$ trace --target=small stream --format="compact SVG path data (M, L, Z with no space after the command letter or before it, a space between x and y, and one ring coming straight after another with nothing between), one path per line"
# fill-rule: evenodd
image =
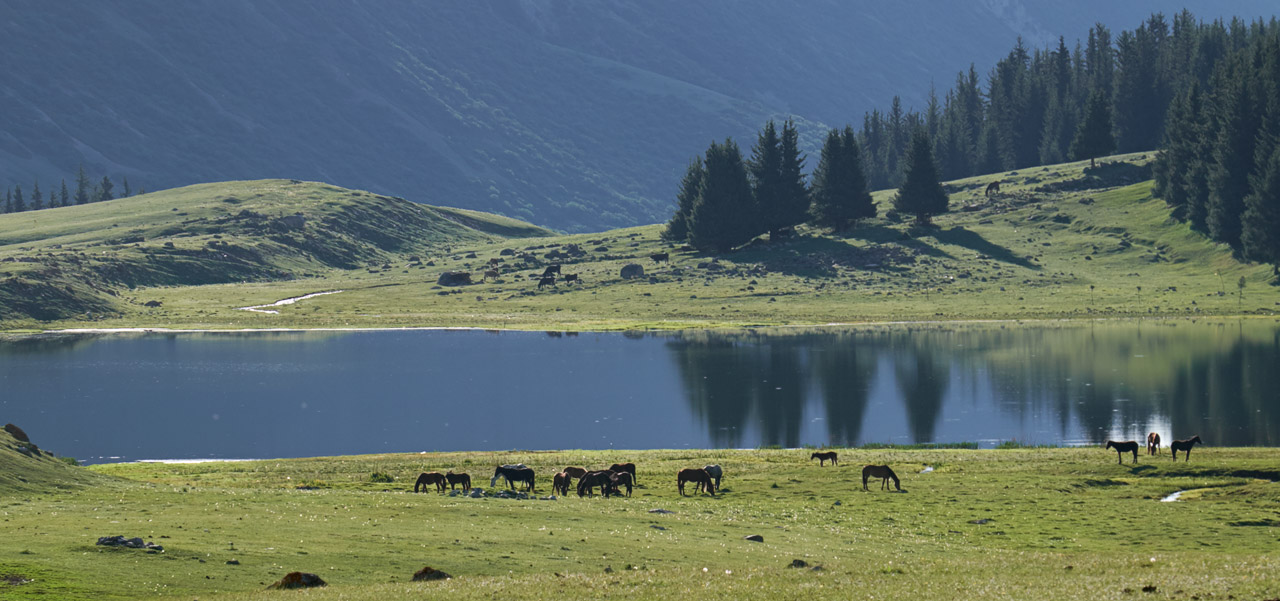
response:
M1183 493L1188 492L1185 490L1180 490L1182 491L1177 491L1161 499L1160 502L1174 502L1178 501L1180 497Z
M344 290L335 290L308 294L303 296L284 299L274 303L247 307L243 307L236 309L239 310L269 314L279 314L277 310L266 309L266 307L276 307L294 304L294 303L316 297L326 295L341 293Z

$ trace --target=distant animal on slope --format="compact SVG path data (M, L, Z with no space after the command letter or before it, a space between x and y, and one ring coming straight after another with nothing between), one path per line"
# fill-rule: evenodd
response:
M1001 180L991 182L986 188L985 191L985 196L989 197L989 196L1000 193L1001 185Z
M635 464L629 462L627 463L616 463L607 468L611 471L620 472L628 472L631 474L634 481L638 482L638 478Z
M553 264L545 268L542 277L546 277L561 273L561 265L557 264Z
M1176 456L1178 451L1184 451L1184 462L1189 461L1189 455L1194 444L1199 443L1203 444L1199 436L1197 435L1190 439L1184 440L1174 440L1169 446L1172 452L1173 460L1176 461Z
M487 282L496 279L500 277L500 273L496 270L491 270L484 271L484 280Z
M679 492L681 496L685 496L685 482L694 482L696 486L695 491L701 489L704 485L706 490L711 496L715 497L715 486L710 476L705 469L699 468L686 468L679 471L677 477L677 483Z
M580 282L579 275L577 274L563 274L563 282L567 284L571 283Z
M539 281L537 287L541 289L546 286L556 286L556 281L554 275L549 275L541 277Z
M564 472L561 472L554 475L553 480L553 493L563 496L567 496L569 487L571 483L572 479L570 475Z
M663 252L665 253L655 253L650 255L650 258L656 263L664 262L669 260L669 253Z
M721 486L721 480L723 473L721 466L714 464L707 465L703 468L714 480L715 488L719 489Z
M445 475L446 481L448 482L450 490L454 490L456 485L461 484L464 492L468 492L471 488L471 480L469 474L465 473L455 473L449 470Z
M862 473L863 485L864 491L868 489L868 481L870 477L874 477L882 479L882 490L886 489L888 484L888 480L892 479L897 490L901 491L900 483L899 479L889 466L885 465L875 466L877 465L866 465L863 469Z
M817 458L820 462L820 466L824 466L826 461L830 460L834 465L838 465L838 454L834 451L827 452L815 452L811 454L811 460Z
M527 484L526 490L534 491L535 475L534 470L523 466L523 464L518 464L518 466L507 466L509 465L496 466L493 478L491 480L491 486L495 484L498 477L502 477L506 479L511 490L515 490L515 482L521 482Z
M606 497L611 495L613 483L612 478L616 472L607 470L589 472L580 479L577 490L578 496L582 497L591 494L593 489L597 487L601 488L601 494Z
M1133 463L1137 462L1139 444L1135 441L1109 441L1106 442L1106 448L1110 449L1114 448L1118 454L1118 463L1122 464L1122 458L1124 453L1132 453L1133 457Z
M626 496L631 497L634 481L631 473L623 471L625 472L615 472L611 478L611 487L616 494L620 494L619 489L620 486L626 486Z
M1147 442L1148 455L1157 455L1159 452L1159 448L1161 444L1161 440L1159 434L1155 432L1148 433Z
M426 472L420 474L415 483L414 492L427 492L428 488L431 484L435 484L439 492L444 492L446 484L446 479L444 475L438 472Z

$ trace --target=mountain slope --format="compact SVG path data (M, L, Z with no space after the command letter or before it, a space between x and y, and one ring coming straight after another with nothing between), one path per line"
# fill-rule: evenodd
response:
M806 130L853 121L900 93L909 106L922 107L931 81L944 90L956 73L974 61L982 73L1022 35L1035 47L1058 35L1079 38L1095 20L1130 28L1151 10L1174 10L1155 0L1119 3L1088 0L1064 4L1010 0L952 3L856 3L825 0L794 5L756 0L722 4L658 2L641 5L578 0L482 1L459 3L357 3L342 1L229 0L173 3L164 0L22 1L7 3L0 37L0 179L27 189L37 177L48 191L83 162L90 173L129 177L134 187L153 189L210 181L270 178L306 179L496 213L576 232L653 222L667 218L683 164L711 140L733 136L746 143L766 118L794 114ZM1249 16L1274 13L1273 5L1257 0L1226 3L1192 0L1186 4L1207 18L1232 11Z

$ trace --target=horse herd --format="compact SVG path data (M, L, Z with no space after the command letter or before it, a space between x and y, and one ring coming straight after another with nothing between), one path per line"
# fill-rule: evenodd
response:
M1118 454L1118 463L1122 464L1123 453L1131 453L1133 457L1133 462L1137 463L1139 445L1138 441L1115 441L1107 440L1105 449L1114 449ZM1189 461L1189 456L1192 448L1196 443L1204 444L1198 435L1186 440L1174 440L1169 446L1172 452L1172 458L1175 462L1179 451L1184 452L1184 462ZM1147 435L1147 447L1148 455L1158 455L1161 444L1161 439L1158 433L1152 432Z

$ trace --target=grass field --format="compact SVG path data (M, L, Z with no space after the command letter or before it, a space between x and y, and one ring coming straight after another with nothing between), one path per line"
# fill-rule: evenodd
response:
M0 323L5 330L130 327L198 329L464 326L494 328L595 330L813 324L935 320L1070 318L1274 314L1280 310L1280 292L1270 266L1239 263L1226 248L1171 220L1164 202L1151 197L1149 182L1126 184L1146 176L1151 154L1118 156L1088 173L1081 162L961 180L950 184L952 213L936 218L937 228L919 228L888 216L892 190L875 193L882 215L841 236L802 227L798 236L774 243L763 239L720 257L707 256L662 242L658 225L582 235L538 237L538 229L512 220L452 209L418 209L396 200L315 184L269 183L280 192L254 197L253 212L271 216L329 208L286 245L243 222L216 223L230 214L223 187L184 189L88 206L0 217L0 295L8 286L13 302L38 283L68 281L68 298L54 285L47 303L68 308L46 321L11 316ZM200 253L210 282L172 281L143 267L166 263L166 243ZM160 215L202 211L208 231L169 231ZM343 291L280 308L277 314L251 313L237 309L335 289ZM87 270L63 263L76 245L108 254L99 260L89 253L89 283L69 277ZM553 263L582 282L538 289L536 276ZM149 284L101 283L121 263L139 271ZM477 284L450 288L436 285L441 272L453 270L470 272ZM227 244L248 258L220 263L208 256L211 242ZM645 277L624 281L620 269L631 262L644 266ZM402 221L414 227L379 247L379 232L397 232ZM307 239L335 253L326 263L308 250ZM143 242L122 242L110 232L140 232ZM1002 195L984 197L986 183L1003 180ZM311 205L286 195L292 186L308 192ZM359 233L336 227L352 219L368 225ZM482 278L490 259L498 259L498 278ZM656 264L648 255L669 251L671 261ZM113 202L135 217L116 220ZM252 256L268 258L266 270L253 268ZM36 228L30 220L50 218L54 223ZM560 257L573 243L582 254ZM220 184L250 188L263 182ZM234 229L213 240L217 228Z
M558 451L386 455L202 464L117 464L78 468L17 454L12 440L0 432L0 459L6 473L25 463L22 483L0 478L0 504L7 540L0 548L0 576L18 584L0 584L4 599L101 599L118 598L283 599L301 593L264 591L265 586L294 570L318 573L330 586L305 594L310 599L668 598L690 594L714 599L941 599L972 598L1099 599L1261 599L1279 596L1280 450L1197 447L1189 463L1172 463L1167 454L1118 466L1115 453L1098 448L1011 448L1002 450L842 449L840 467L819 467L806 450ZM496 462L525 462L538 472L537 498L550 494L550 475L566 465L601 466L624 460L637 462L639 487L631 498L483 499L411 493L415 474L425 470L469 471L483 489ZM677 468L719 463L726 471L721 494L680 497L673 482ZM889 463L901 477L904 492L861 491L860 466ZM97 537L121 534L162 544L164 553L96 547ZM454 576L445 582L410 583L410 575L427 564ZM1180 489L1186 491L1176 503L1159 500ZM373 473L391 474L393 482L374 482ZM809 567L789 567L798 558ZM765 542L743 540L755 533Z

